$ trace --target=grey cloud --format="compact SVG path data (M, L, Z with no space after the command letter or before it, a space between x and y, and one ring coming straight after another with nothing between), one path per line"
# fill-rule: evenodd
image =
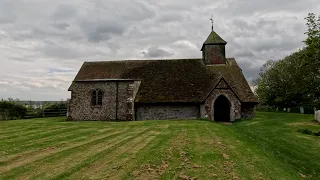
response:
M152 18L156 15L155 14L156 10L151 7L150 4L142 1L122 0L123 1L115 0L110 0L107 4L105 0L96 0L92 2L95 6L95 11L91 12L90 11L92 17L99 15L97 18L102 15L105 17L101 19L112 17L117 17L117 19L123 23L132 22L137 22Z
M233 53L236 57L245 58L254 58L255 57L254 53L248 50L238 50Z
M260 67L258 67L252 66L252 62L240 61L238 63L240 67L241 68L243 73L247 79L249 84L251 84L252 80L256 77L257 77L257 76L260 71Z
M238 18L235 18L232 22L232 24L236 26L240 30L244 31L248 31L252 33L257 30L262 30L266 28L268 28L268 30L275 29L277 29L278 23L278 22L274 20L270 20L262 19L261 18L256 21L251 21Z
M180 0L176 1L164 0L160 1L144 0L139 1L125 0L82 0L76 1L54 0L29 1L15 0L0 0L0 53L1 57L0 78L6 76L5 80L15 77L26 77L13 79L19 83L8 85L0 83L0 97L16 96L21 99L45 100L49 98L55 100L71 95L66 91L76 72L58 72L66 70L61 67L78 70L84 61L150 58L197 58L201 57L200 47L212 29L209 18L212 13L215 20L215 29L227 42L227 57L235 57L249 81L255 77L259 71L260 66L269 59L280 59L303 46L305 27L305 22L304 18L308 12L320 12L318 0L271 0L267 1L247 0L191 0L186 3ZM182 40L188 41L192 47L188 48L188 44L174 44ZM55 87L50 85L46 81L54 82ZM25 84L26 81L35 82L35 84ZM49 76L55 80L48 80Z
M160 15L157 19L158 22L163 23L174 22L178 22L184 19L186 17L180 12L173 12L169 13L165 13L161 14Z
M271 39L271 37L268 41L268 39L264 39L259 42L257 40L253 42L252 43L253 47L252 48L256 51L264 51L275 50L275 49L284 51L289 50L295 49L301 46L302 40L302 38L300 41L289 36L283 35L281 39L275 39L277 38Z
M28 57L26 56L24 57L12 57L10 58L14 61L25 62L34 62L35 61L32 57Z
M52 78L44 76L40 78L32 79L25 77L21 78L5 77L7 81L3 81L6 83L0 83L1 94L1 98L7 98L11 97L13 98L17 98L21 100L52 100L64 98L65 100L68 96L68 94L62 95L67 89L71 82L65 81L62 79ZM28 94L27 96L24 94Z
M60 30L66 30L70 25L67 23L56 23L52 25L54 27Z
M77 32L71 31L65 31L68 29L64 29L64 31L62 31L58 28L63 28L63 26L67 26L63 24L57 25L61 27L58 27L54 23L44 27L35 27L27 28L22 30L18 29L12 32L10 32L10 37L15 41L21 41L36 40L43 41L47 39L61 39L65 40L78 41L84 39L85 37L81 34Z
M0 24L6 24L15 22L16 18L16 16L14 12L14 4L8 0L2 0L4 1L0 1Z
M149 58L156 58L165 57L169 57L174 55L174 53L170 52L160 48L156 47L151 47L146 51L144 51L140 52L142 53L144 57Z
M53 19L58 20L63 20L71 18L77 15L77 10L74 6L67 4L63 4L59 5L53 13L52 16Z
M117 22L113 21L96 21L90 22L86 21L88 22L83 22L81 25L82 30L84 31L89 41L93 42L97 42L109 40L113 35L120 35L124 33L125 28L124 24L121 24Z
M84 50L89 47L85 46L71 45L73 46L67 45L63 45L59 43L61 42L45 41L46 45L41 48L38 49L44 56L52 58L58 58L64 60L83 59L99 55L102 56L106 54L97 50L91 49L93 50Z
M75 72L75 70L73 69L68 69L54 68L49 68L48 71L48 73L52 74L53 73L66 73Z
M229 6L221 7L216 10L224 14L228 13L229 14L230 12L235 16L239 15L244 16L244 15L249 16L255 13L264 14L262 13L277 12L282 11L299 12L310 8L310 4L315 4L319 1L317 0L303 0L305 1L297 0L280 0L282 1L276 0L261 1L253 0L233 0L227 5Z
M15 18L13 17L8 18L4 17L0 17L0 24L9 24L14 22L15 20Z

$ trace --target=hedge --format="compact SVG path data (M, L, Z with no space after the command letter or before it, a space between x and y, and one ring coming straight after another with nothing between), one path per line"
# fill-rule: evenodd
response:
M25 116L27 112L27 108L22 105L14 103L15 102L4 101L0 101L0 120L8 120L19 119L23 119Z

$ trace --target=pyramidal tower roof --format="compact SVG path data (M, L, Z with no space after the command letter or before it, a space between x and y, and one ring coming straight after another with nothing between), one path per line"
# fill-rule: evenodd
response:
M220 37L215 31L212 31L204 43L205 44L226 44L227 42Z
M208 45L213 44L211 45L217 44L221 44L225 45L228 43L220 37L215 31L212 31L209 35L205 42L204 42L201 50L202 50L204 45Z

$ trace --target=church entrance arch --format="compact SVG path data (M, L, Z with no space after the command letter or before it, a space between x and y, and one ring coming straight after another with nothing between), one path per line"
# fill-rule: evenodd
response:
M214 119L215 121L226 122L230 122L230 103L229 101L225 96L221 95L215 100L214 105Z

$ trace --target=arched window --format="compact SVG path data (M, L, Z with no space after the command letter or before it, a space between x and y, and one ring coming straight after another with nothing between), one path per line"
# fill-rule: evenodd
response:
M91 105L93 105L97 106L97 105L101 106L102 104L103 94L102 90L96 89L95 89L91 91Z

